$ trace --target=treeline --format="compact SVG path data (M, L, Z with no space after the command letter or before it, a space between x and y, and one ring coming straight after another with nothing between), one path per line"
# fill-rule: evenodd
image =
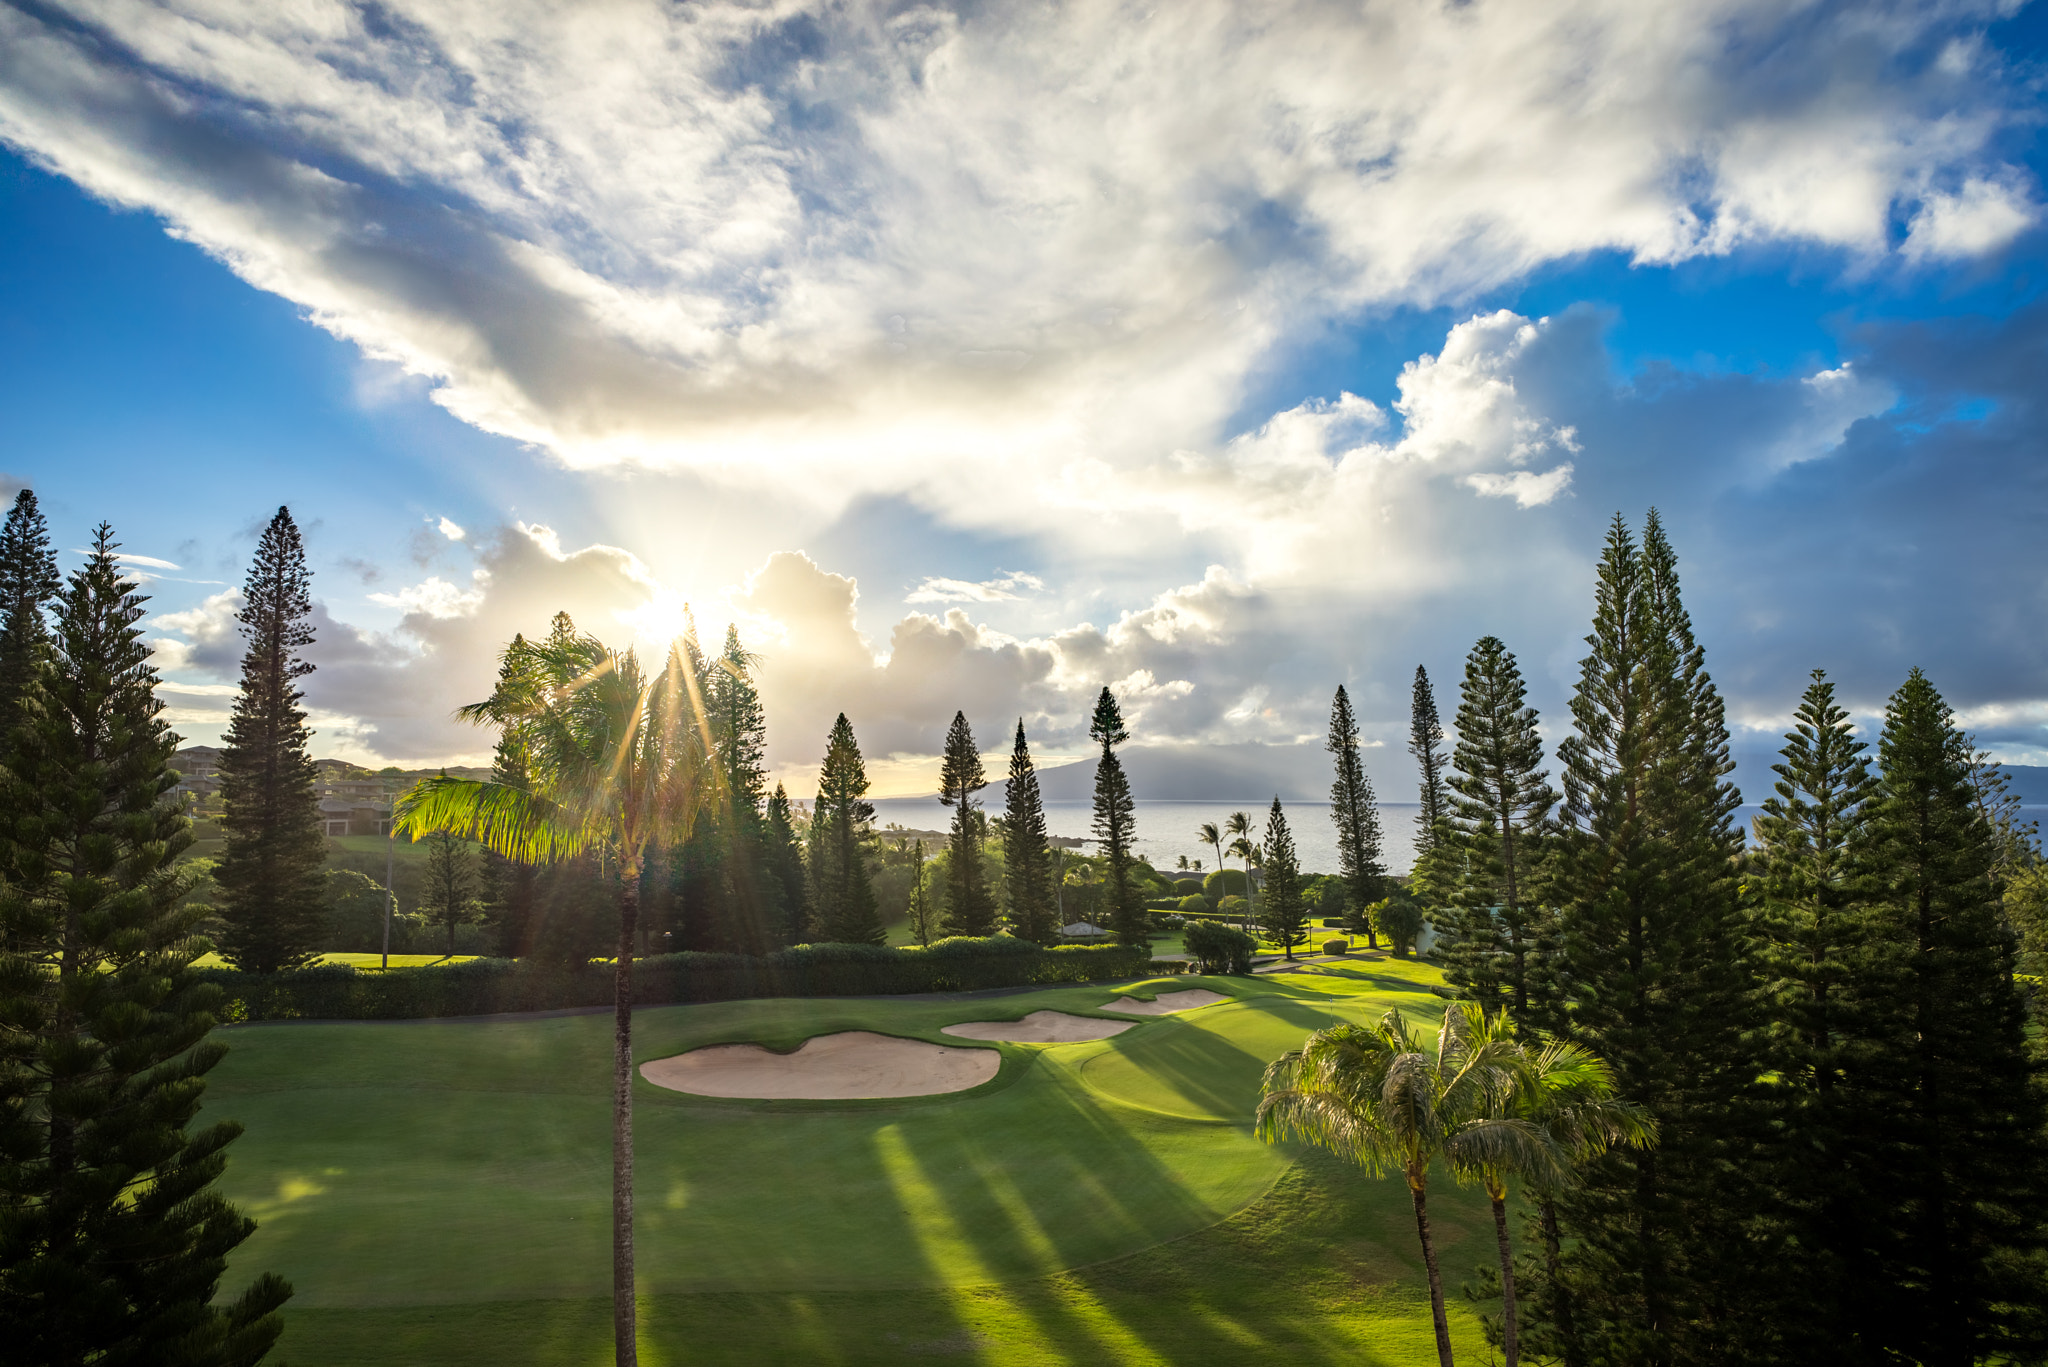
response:
M0 1343L8 1360L29 1363L175 1363L227 1367L259 1361L279 1336L289 1284L264 1273L238 1295L220 1294L229 1257L256 1225L212 1189L241 1126L226 1121L195 1128L207 1076L226 1050L208 1038L225 996L194 969L210 944L199 932L208 911L190 900L196 875L183 864L194 837L169 764L177 742L161 715L137 582L123 574L110 528L99 526L80 570L61 579L34 493L22 490L0 529ZM289 670L271 674L289 690Z
M1467 657L1449 753L1419 675L1414 748L1423 773L1424 822L1411 893L1434 920L1451 989L1491 1010L1506 1007L1525 1037L1573 1040L1612 1064L1620 1092L1655 1117L1662 1142L1598 1158L1583 1185L1527 1210L1526 1266L1517 1266L1525 1352L1566 1364L2023 1362L2048 1355L2048 1111L2020 959L2041 959L2045 880L2036 838L1929 678L1915 669L1890 698L1873 754L1819 670L1803 696L1750 848L1737 827L1724 708L1683 605L1674 553L1653 511L1638 542L1617 517L1600 557L1593 620L1553 788L1517 661L1498 638L1482 638ZM1478 1301L1499 1296L1497 1270L1469 1289Z

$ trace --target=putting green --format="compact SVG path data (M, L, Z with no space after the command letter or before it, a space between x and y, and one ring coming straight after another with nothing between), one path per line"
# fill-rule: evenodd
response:
M639 1285L655 1305L704 1297L832 1298L879 1292L972 1297L1130 1256L1205 1229L1262 1200L1299 1154L1255 1141L1248 1124L1264 1063L1331 1019L1369 1020L1390 1004L1432 1005L1429 969L1375 964L1370 972L1199 981L1241 999L1182 1016L1149 1019L1109 1040L1051 1047L995 1044L1003 1064L993 1080L961 1094L880 1101L719 1101L636 1083ZM208 1095L208 1115L243 1121L225 1186L261 1223L236 1258L236 1275L274 1269L296 1284L293 1312L390 1313L406 1323L513 1322L539 1304L599 1304L609 1284L609 1016L501 1022L277 1025L236 1029ZM786 1050L817 1034L866 1029L960 1047L940 1026L1051 1010L1096 1016L1102 989L1073 987L988 999L762 1001L642 1010L637 1017L636 1056L648 1060L715 1043L751 1041ZM1387 1279L1408 1266L1404 1200L1386 1208ZM301 1364L353 1360L294 1333L287 1355ZM1141 997L1192 985L1184 978L1137 985ZM1081 1360L1045 1350L1017 1362Z

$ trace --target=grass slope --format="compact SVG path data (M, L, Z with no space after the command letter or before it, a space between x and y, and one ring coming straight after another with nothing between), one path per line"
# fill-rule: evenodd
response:
M1253 1140L1246 1124L1264 1062L1331 1018L1368 1019L1395 1003L1429 1014L1428 968L1382 964L1272 978L1155 980L1140 993L1206 984L1239 1000L1079 1046L1000 1046L1005 1066L993 1082L954 1097L850 1103L716 1101L638 1087L640 1278L649 1362L879 1362L945 1354L985 1363L1188 1362L1223 1349L1242 1361L1422 1363L1434 1357L1404 1188ZM607 1016L485 1023L292 1025L238 1029L209 1094L209 1111L245 1121L226 1185L262 1225L237 1258L237 1276L274 1268L297 1284L284 1354L297 1364L599 1362L608 1342ZM638 1016L641 1059L736 1039L787 1049L816 1034L854 1027L957 1044L939 1026L1051 1008L1091 1014L1112 992L1079 986L987 999L763 1001L652 1009ZM1484 1208L1445 1189L1437 1217L1453 1279L1484 1250Z

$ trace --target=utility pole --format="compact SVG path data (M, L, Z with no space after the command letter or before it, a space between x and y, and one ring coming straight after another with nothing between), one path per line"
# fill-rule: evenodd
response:
M391 927L395 898L393 883L393 873L395 849L395 808L387 819L387 846L386 905L384 919L382 956L379 969L388 970Z

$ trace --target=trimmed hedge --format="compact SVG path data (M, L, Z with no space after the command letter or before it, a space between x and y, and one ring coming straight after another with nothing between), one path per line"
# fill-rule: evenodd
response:
M921 948L830 944L796 946L759 958L733 954L685 952L636 959L634 997L639 1006L758 998L894 995L1145 977L1150 949L1108 945L1041 947L1005 936L984 938L954 937ZM463 963L360 973L347 965L327 965L267 975L224 969L198 969L197 976L222 987L228 997L220 1018L225 1022L306 1019L365 1020L467 1016L610 1005L613 979L609 964L595 963L581 972L519 960L481 959Z

